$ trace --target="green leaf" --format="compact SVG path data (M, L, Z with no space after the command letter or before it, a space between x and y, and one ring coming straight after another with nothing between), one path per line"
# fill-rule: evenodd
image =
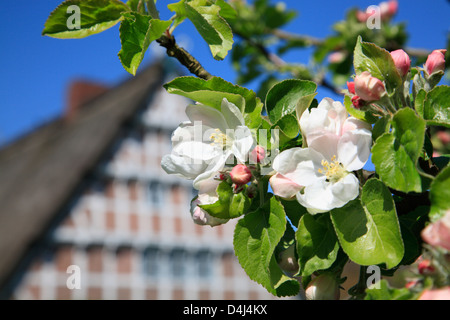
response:
M299 275L304 276L308 276L319 270L324 270L329 268L335 261L339 250L339 244L328 214L324 214L320 215L316 218L309 214L304 214L301 219L296 232L297 247L297 251L300 266Z
M374 125L372 131L372 138L374 142L382 135L390 131L390 126L391 116L389 115L385 115L377 120Z
M290 79L279 82L273 86L267 93L265 105L270 121L274 124L278 122L283 117L287 115L292 114L296 111L299 118L305 109L309 107L316 94L317 85L313 81Z
M421 178L416 168L417 161L421 153L424 141L425 127L425 121L417 116L413 110L408 108L404 108L399 110L394 116L391 122L392 132L384 134L378 138L372 148L372 161L380 178L384 182L390 187L403 192L422 192L422 186Z
M300 128L296 117L292 114L288 114L280 119L276 124L272 126L271 130L278 130L278 142L280 147L284 146L286 143L295 138L299 135Z
M126 71L134 75L135 75L139 66L143 59L144 55L148 48L151 42L159 38L170 25L172 21L162 21L157 19L153 19L149 16L140 14L136 12L128 12L123 14L124 19L119 28L122 47L118 55L122 64Z
M122 13L131 10L126 4L118 0L66 0L57 7L49 16L45 24L42 34L53 38L66 39L83 38L103 31L113 26L122 20Z
M417 295L412 292L406 288L391 288L387 280L383 279L378 282L373 286L366 289L366 293L365 300L413 300L417 299Z
M356 199L350 202L345 206L341 208L337 208L331 211L331 216L333 224L341 246L344 251L352 261L361 265L374 265L385 263L388 268L392 268L399 264L403 257L404 253L404 247L401 235L395 207L390 191L382 182L376 179L371 179L366 182L363 188L360 200Z
M251 129L258 128L261 123L261 114L263 105L260 100L253 91L230 83L221 78L216 77L206 80L191 76L179 77L164 85L164 87L169 93L181 95L204 104L220 110L221 105L223 98L227 98L228 101L236 105L243 113L246 126Z
M307 214L307 209L302 206L295 200L288 200L280 198L279 199L279 200L283 206L285 211L288 218L291 222L291 224L297 227L301 218L304 214Z
M433 222L444 216L447 211L450 210L450 166L448 166L438 174L431 184L429 196L431 203L430 214L430 218Z
M186 17L192 22L199 33L209 46L210 49L213 56L216 60L223 60L231 49L233 44L233 34L231 28L221 14L222 8L224 8L224 15L229 18L232 14L232 7L223 3L215 4L207 0L199 0L185 1L183 0L177 3L169 5L168 8L177 13L177 25Z
M199 205L202 209L208 212L211 216L222 219L231 219L236 218L246 213L250 207L252 200L245 195L245 190L247 186L244 186L244 190L240 192L235 194L231 185L224 181L219 184L216 191L219 199L213 204Z
M354 68L357 75L365 71L369 71L371 75L385 82L386 89L389 94L393 93L396 88L400 87L403 83L402 79L395 66L395 64L389 52L372 43L363 42L359 35L354 51Z
M446 86L437 86L427 93L425 100L423 103L423 118L426 120L428 124L433 125L450 127L450 86Z
M285 233L287 221L283 207L279 201L273 196L266 204L255 211L247 214L241 219L238 222L235 229L233 241L235 252L239 262L249 277L263 286L271 293L278 296L293 295L297 294L299 289L299 283L294 279L289 278L283 274L281 268L277 265L274 253L276 247Z

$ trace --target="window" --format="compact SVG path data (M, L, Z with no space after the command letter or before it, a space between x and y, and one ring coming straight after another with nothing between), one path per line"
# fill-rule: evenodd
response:
M176 278L181 278L185 276L186 274L186 265L190 262L187 262L187 255L184 249L175 249L171 252L170 257L170 262L171 276L172 276Z
M211 252L207 250L201 250L196 254L197 268L197 276L201 278L208 278L212 276L213 266L213 257Z
M148 194L149 202L155 207L161 207L164 203L164 186L158 181L153 181L149 183Z
M151 277L157 277L160 275L161 271L161 251L159 248L155 247L150 247L144 253L145 257L144 262L145 260L145 266L144 266L146 274L150 276Z

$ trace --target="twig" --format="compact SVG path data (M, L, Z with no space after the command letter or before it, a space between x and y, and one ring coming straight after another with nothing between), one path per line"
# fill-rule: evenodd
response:
M274 53L270 52L265 46L260 43L255 41L249 37L238 32L234 30L234 33L245 41L250 45L260 51L261 54L279 70L289 64L280 57ZM332 91L337 94L342 94L341 90L330 83L324 78L317 80L318 85L322 86ZM298 76L292 71L290 72L296 77ZM314 37L309 40L314 41Z
M174 37L168 33L167 33L156 40L162 47L166 48L168 56L176 58L179 62L183 65L192 73L200 78L207 80L213 76L205 69L203 67L198 60L197 60L188 52L183 48L177 45Z

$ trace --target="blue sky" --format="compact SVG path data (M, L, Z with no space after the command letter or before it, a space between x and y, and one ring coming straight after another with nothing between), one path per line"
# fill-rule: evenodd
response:
M0 13L0 33L2 40L0 55L1 70L0 85L0 144L4 144L28 132L37 126L60 115L64 109L68 84L74 79L87 79L110 85L114 85L130 77L122 67L117 55L120 49L118 26L97 35L78 40L61 40L40 36L48 14L63 0L47 0L43 1L29 0L27 1L10 1L2 6ZM450 3L445 0L422 1L416 0L399 0L399 12L394 21L406 21L409 35L408 46L432 49L444 48L449 27ZM285 30L322 38L332 33L331 27L333 23L343 18L347 9L356 6L362 8L378 3L378 1L359 1L353 0L329 1L319 0L313 1L285 0L286 7L298 10L299 15ZM185 22L175 31L176 38L187 40L190 52L213 74L233 82L235 77L229 58L219 62L212 58L208 48L196 34L195 30L189 22ZM298 51L297 55L291 55L291 59L304 63L308 62L310 51ZM165 9L167 3L176 2L161 0L157 2L163 19L168 19L172 14ZM144 63L149 63L155 57L148 51ZM320 92L318 98L326 93Z

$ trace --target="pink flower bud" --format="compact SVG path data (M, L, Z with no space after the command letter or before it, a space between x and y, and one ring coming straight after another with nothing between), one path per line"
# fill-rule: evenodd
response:
M351 94L355 94L355 86L354 82L351 82L347 81L347 84L348 90Z
M247 166L240 164L239 164L234 167L230 173L231 178L233 182L237 185L242 185L246 184L251 181L252 175L251 171L250 170Z
M423 240L432 246L441 247L447 250L450 250L450 209L444 217L430 224L424 229L422 230L421 235Z
M392 0L388 2L382 2L379 4L380 10L380 15L382 20L387 20L391 18L397 13L398 9L398 3L396 0Z
M411 61L407 53L401 49L393 51L390 54L394 61L396 67L401 76L404 77L408 72L410 68L411 62Z
M271 177L269 181L273 191L275 195L277 195L283 198L288 199L294 197L296 194L298 192L304 187L300 185L292 181L292 180L285 176L279 173L277 173Z
M254 163L261 163L264 159L266 156L266 152L264 148L258 145L251 151L250 155L250 159L249 157L250 163L256 164Z
M346 55L344 52L340 51L338 51L331 53L328 57L328 62L331 63L336 64L341 62L345 59Z
M305 291L306 298L309 300L338 300L340 296L339 284L336 278L336 276L330 273L323 273L312 280L308 285Z
M355 87L355 92L362 100L367 101L376 101L380 99L386 91L384 85L382 81L372 76L368 71L363 71L360 75L356 75L354 83Z
M367 20L370 16L370 14L367 14L367 13L360 10L359 9L356 13L356 17L359 22L363 23L367 21Z
M431 263L431 261L427 259L426 260L422 260L418 265L418 272L423 275L426 274L434 273L435 269Z
M430 75L436 72L445 70L445 56L446 50L444 49L440 49L438 50L434 50L428 57L426 61L425 66L426 72Z

